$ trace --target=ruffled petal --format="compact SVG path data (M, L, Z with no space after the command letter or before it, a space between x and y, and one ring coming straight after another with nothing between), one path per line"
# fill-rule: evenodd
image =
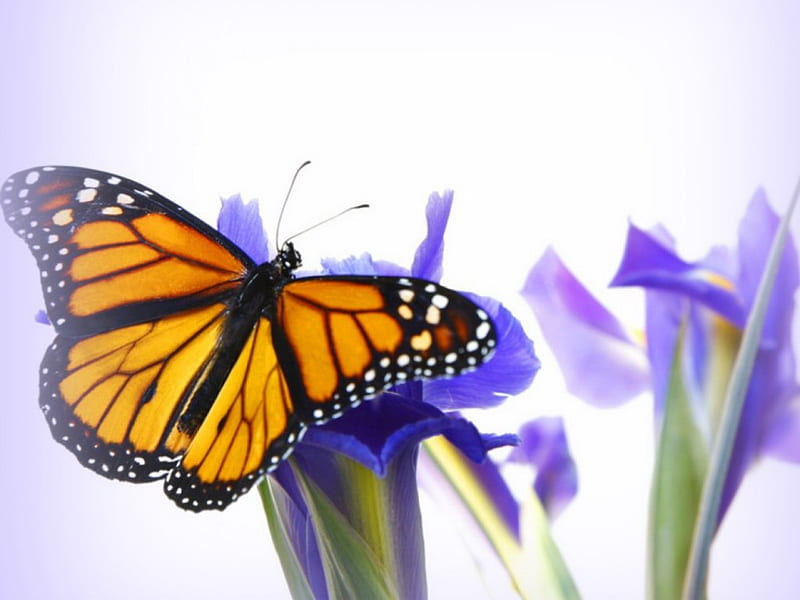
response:
M494 355L477 370L462 374L453 379L439 379L425 382L425 401L433 404L445 410L460 410L466 408L487 408L500 404L510 395L516 395L528 388L539 368L540 363L534 351L533 342L526 335L520 323L502 304L495 300L470 294L464 294L486 310L492 319L498 335L498 342Z
M800 434L794 404L797 392L795 355L792 347L791 328L795 304L794 297L800 277L797 255L793 240L789 236L782 255L765 319L760 346L752 372L722 497L721 518L730 504L747 470L761 452L770 450L785 458L799 458L796 444L791 443L790 430L795 437ZM740 264L737 288L749 312L753 304L780 219L768 204L763 190L757 190L740 225L738 255ZM779 414L783 420L777 420Z
M438 282L442 276L442 262L444 246L443 236L448 221L453 199L453 190L446 190L441 196L435 192L430 195L426 208L427 230L426 238L421 242L415 254L411 269L411 274L416 277Z
M324 426L310 428L296 452L302 453L305 446L309 445L346 455L367 467L379 475L383 475L388 465L399 453L431 436L443 434L463 452L473 460L479 461L484 459L489 448L495 446L497 440L492 438L484 439L470 422L457 416L447 415L433 405L410 398L405 394L390 391L375 399L347 412L340 418ZM422 387L416 382L403 387Z
M222 199L222 204L217 223L217 229L247 254L257 265L269 261L269 249L267 237L263 227L257 201L251 201L246 204L242 201L241 196L237 194L227 199Z
M720 314L738 326L743 327L746 317L745 309L736 291L730 274L725 274L714 271L699 263L688 263L682 260L670 249L664 246L650 234L630 223L623 260L610 286L638 286L650 289L658 289L677 293L702 303Z
M757 290L780 219L769 205L763 190L758 190L749 205L739 229L738 258L740 264L737 288L749 313L756 295ZM782 343L791 325L790 321L794 306L794 294L798 286L798 259L794 242L790 235L785 246L764 324L762 336L762 346L774 347Z

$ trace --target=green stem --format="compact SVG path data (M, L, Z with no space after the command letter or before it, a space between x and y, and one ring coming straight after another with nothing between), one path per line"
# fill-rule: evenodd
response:
M791 217L800 197L800 181L798 181L793 197L770 248L770 252L751 313L748 319L728 387L720 426L712 447L708 473L704 484L698 519L696 524L683 595L684 600L696 600L704 597L707 579L710 548L716 529L723 488L726 478L746 394L755 359L772 290L787 237Z

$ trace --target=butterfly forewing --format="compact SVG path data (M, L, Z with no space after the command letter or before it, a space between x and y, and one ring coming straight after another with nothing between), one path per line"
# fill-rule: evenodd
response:
M0 197L6 221L29 246L38 263L48 316L58 332L73 335L85 335L124 325L148 321L181 309L207 304L235 293L253 263L235 245L181 208L140 184L109 173L71 167L42 167L14 174L4 184Z
M321 422L339 415L346 408L375 395L393 384L418 379L456 375L473 369L489 358L496 343L495 332L487 313L461 294L434 283L414 278L348 276L304 278L287 284L279 298L277 318L297 365L308 405L298 407L306 421Z

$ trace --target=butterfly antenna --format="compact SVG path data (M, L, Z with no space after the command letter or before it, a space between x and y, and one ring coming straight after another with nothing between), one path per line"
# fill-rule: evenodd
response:
M365 208L369 208L369 204L364 203L359 205L352 206L341 211L315 224L292 235L284 241L284 245L290 241L303 234L335 219L351 211Z
M297 169L292 179L280 211L276 227L275 237L276 249L280 253L279 236L279 232L284 212L296 180L301 170L305 167L310 164L311 160L305 160Z

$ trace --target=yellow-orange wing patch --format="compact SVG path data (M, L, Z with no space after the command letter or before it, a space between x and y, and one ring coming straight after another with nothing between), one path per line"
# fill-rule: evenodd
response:
M227 314L225 305L216 305L187 311L149 323L129 326L77 340L59 336L49 348L42 363L40 403L55 439L70 449L84 465L108 477L139 482L162 478L180 454L181 448L167 446L166 441L195 389L201 384L213 359Z
M166 478L165 492L182 507L193 509L223 508L244 492L266 471L274 467L300 437L303 426L293 414L293 402L272 343L270 322L261 317L197 431L190 435L179 430L179 417L188 409L193 395L210 373L227 319L226 306L217 303L149 323L125 327L70 343L60 335L49 349L43 362L41 404L55 439L70 449L84 465L107 477L137 482Z
M179 505L195 510L211 508L221 509L247 491L262 475L276 467L302 435L304 427L295 414L294 402L272 341L271 322L260 317L208 414L191 439L177 432L170 437L166 445L184 454L182 461L168 476L165 485L166 493Z
M294 361L304 393L297 396L310 400L308 404L297 406L302 420L310 422L321 422L341 414L344 409L376 394L392 384L415 379L454 375L470 370L487 359L495 344L495 333L487 314L464 296L437 284L413 278L352 276L348 277L317 277L292 281L284 287L278 301L276 318L289 350L285 355Z

